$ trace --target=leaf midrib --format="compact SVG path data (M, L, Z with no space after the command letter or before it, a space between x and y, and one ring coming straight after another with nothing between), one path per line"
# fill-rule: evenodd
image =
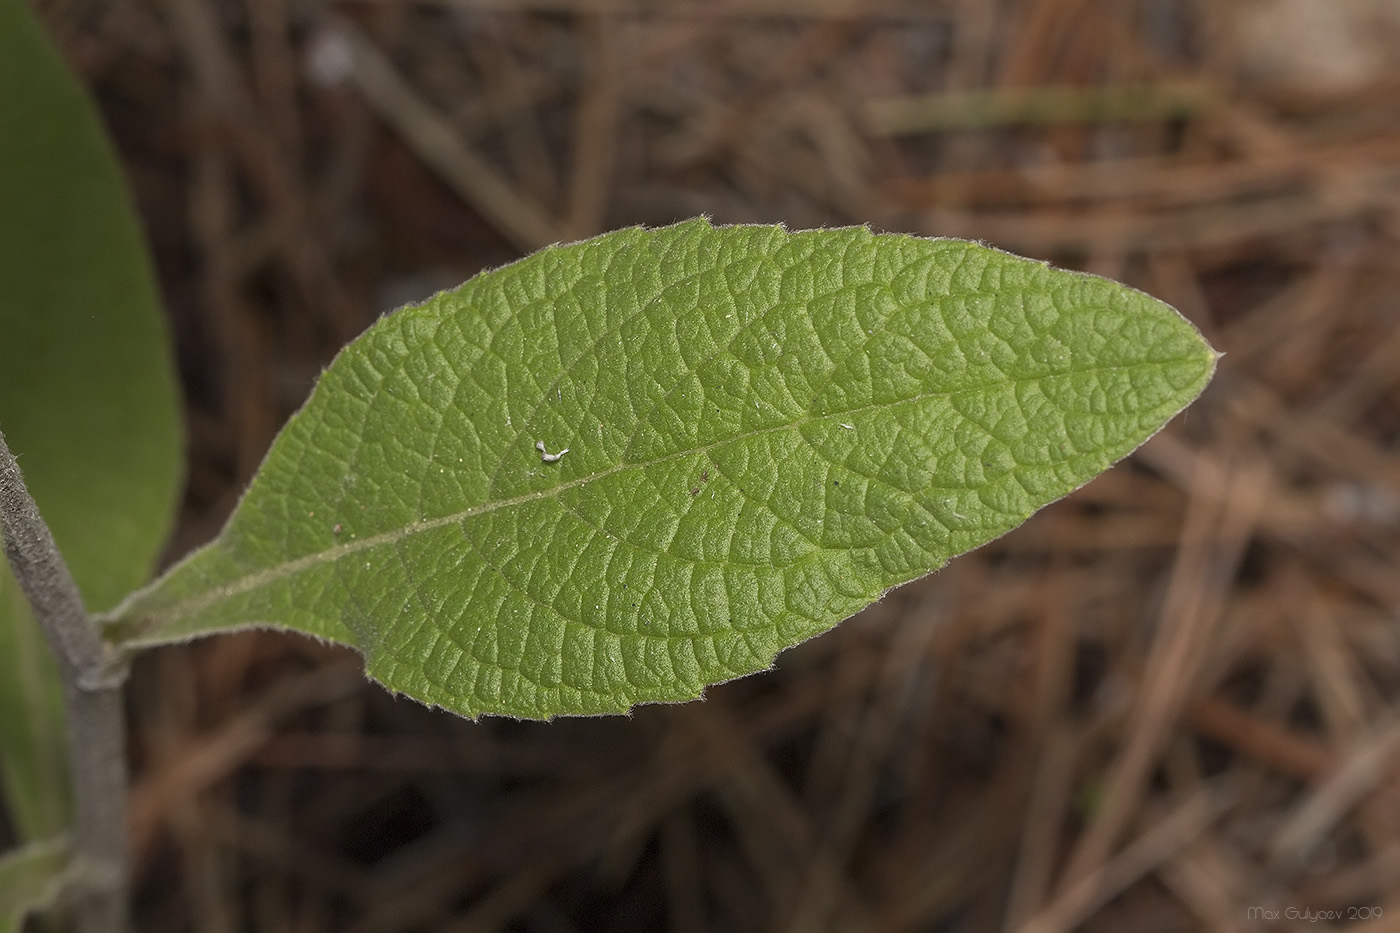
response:
M164 621L194 615L218 603L341 558L496 511L552 497L627 470L651 468L675 460L705 453L721 446L769 434L795 430L817 422L846 418L898 405L968 395L1069 375L1116 372L1151 366L1158 367L1173 360L1146 360L1127 364L1078 368L1062 372L1023 378L1009 378L953 391L920 393L889 402L878 402L819 415L813 415L733 435L713 442L642 461L629 461L543 489L507 498L480 503L456 513L425 520L350 541L260 570L196 595L181 599L153 612L139 614L127 624L128 607L138 605L143 596L159 587L166 579L219 543L220 538L197 550L147 586L135 592L114 609L97 617L103 627L122 625L122 641L136 641L144 632L160 627Z

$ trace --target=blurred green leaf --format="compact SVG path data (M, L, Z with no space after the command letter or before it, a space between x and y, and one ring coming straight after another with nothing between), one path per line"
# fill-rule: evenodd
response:
M90 608L105 609L148 578L169 530L180 479L180 430L166 328L143 239L115 154L85 93L58 56L23 0L0 0L0 426ZM61 711L54 667L7 567L0 566L0 762L12 813L24 838L43 837L66 827L68 806Z
M26 914L50 906L63 887L69 866L69 847L66 838L55 838L29 844L0 856L0 933L21 930Z
M9 810L22 839L33 839L66 829L70 823L70 802L66 769L67 753L63 695L56 664L22 594L6 566L0 566L0 770Z
M111 635L136 646L242 625L280 625L361 648L370 674L392 689L468 715L495 713L532 718L622 711L637 703L689 699L711 684L766 668L780 650L826 630L887 592L1002 534L1128 454L1203 390L1217 358L1194 327L1168 306L1126 287L964 242L836 230L790 234L776 227L713 228L703 219L660 230L630 229L542 252L384 319L342 353L283 432L222 535L113 613Z

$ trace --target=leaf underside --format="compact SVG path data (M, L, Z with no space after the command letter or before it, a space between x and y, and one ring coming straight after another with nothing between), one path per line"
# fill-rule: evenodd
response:
M793 233L766 226L716 228L700 219L658 230L632 229L546 250L385 318L341 353L280 437L222 535L111 614L109 636L132 647L247 625L281 626L360 648L370 674L393 690L468 715L492 713L531 718L624 711L636 703L693 699L708 685L769 667L777 652L828 629L887 592L1004 533L1129 453L1203 390L1217 357L1195 329L1168 305L1108 280L1059 270L964 241L875 234L861 228Z

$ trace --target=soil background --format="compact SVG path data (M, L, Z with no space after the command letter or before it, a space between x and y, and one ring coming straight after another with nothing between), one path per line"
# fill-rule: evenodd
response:
M41 18L96 98L117 142L156 256L187 401L188 489L168 561L215 535L277 431L339 348L383 313L548 243L691 216L961 236L1123 280L1177 305L1226 356L1204 398L1131 458L1019 529L780 658L774 671L710 690L706 701L597 720L463 722L366 684L354 654L289 635L249 633L158 650L138 661L130 686L139 931L751 931L1378 930L1400 928L1400 4L1391 0L753 0L39 0Z

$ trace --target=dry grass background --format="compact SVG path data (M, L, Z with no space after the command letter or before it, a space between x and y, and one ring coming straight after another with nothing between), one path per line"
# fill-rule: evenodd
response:
M652 0L38 0L41 16L98 99L116 137L158 257L186 390L190 484L173 556L213 535L276 431L338 347L386 310L551 241L708 212L715 220L847 225L974 238L1125 280L1178 305L1227 356L1203 399L1131 459L1011 534L781 658L776 671L712 690L706 703L639 709L632 717L544 724L454 720L366 686L353 656L291 636L243 635L161 650L137 664L131 690L139 930L604 930L745 931L1380 930L1400 927L1400 271L1400 5L1392 0Z

